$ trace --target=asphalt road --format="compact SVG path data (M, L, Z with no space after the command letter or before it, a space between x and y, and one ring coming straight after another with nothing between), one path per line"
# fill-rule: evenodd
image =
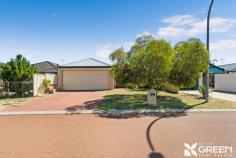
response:
M233 154L231 158L236 157L236 112L215 112L213 113L189 113L172 116L165 118L154 116L137 117L133 116L129 118L110 118L93 115L55 115L33 116L0 116L0 158L184 158L184 143L194 144L195 142L200 143L211 143L215 145L225 145L233 147Z

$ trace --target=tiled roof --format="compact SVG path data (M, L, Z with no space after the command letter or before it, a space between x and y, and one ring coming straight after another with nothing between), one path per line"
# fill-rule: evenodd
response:
M87 58L89 59L86 59L70 63L60 66L62 67L110 67L110 65L106 63L102 62L92 58Z
M35 66L40 70L40 73L57 73L57 65L58 64L47 61L43 61L45 62L39 62L41 63L32 64Z
M223 68L227 71L236 71L236 63L231 63L233 64L220 65L219 67Z

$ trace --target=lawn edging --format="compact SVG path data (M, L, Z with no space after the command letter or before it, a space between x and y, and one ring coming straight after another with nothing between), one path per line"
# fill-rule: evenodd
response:
M83 114L144 114L163 113L178 113L183 112L188 113L201 112L236 112L236 109L162 109L158 110L111 110L107 111L101 110L85 110L67 111L63 110L59 111L34 111L16 112L0 112L0 116L6 116L25 115L64 115Z

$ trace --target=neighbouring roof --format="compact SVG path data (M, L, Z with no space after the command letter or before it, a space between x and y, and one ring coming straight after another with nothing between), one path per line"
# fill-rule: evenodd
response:
M224 69L228 72L232 72L236 71L236 63L232 63L230 64L229 64L222 65L218 66Z
M209 73L214 74L224 74L225 72L226 71L222 68L220 68L220 67L210 63L209 68Z
M92 58L87 58L89 59L86 59L70 63L60 66L61 67L65 67L63 68L70 67L79 67L84 68L82 67L86 68L90 68L89 67L93 68L96 67L100 67L98 68L102 67L106 68L111 67L109 64L102 62Z
M58 64L52 62L46 61L42 62L33 64L35 66L40 70L40 73L57 73L57 66Z

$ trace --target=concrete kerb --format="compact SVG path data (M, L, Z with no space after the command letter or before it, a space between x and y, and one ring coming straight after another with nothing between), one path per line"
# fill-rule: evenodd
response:
M82 114L106 114L110 115L115 114L141 114L166 113L174 113L183 112L187 113L202 112L236 112L236 109L191 109L187 110L183 109L163 109L159 110L111 110L107 111L101 110L85 110L67 111L63 110L59 111L32 111L14 112L0 112L0 116L6 116L25 115L65 115Z

